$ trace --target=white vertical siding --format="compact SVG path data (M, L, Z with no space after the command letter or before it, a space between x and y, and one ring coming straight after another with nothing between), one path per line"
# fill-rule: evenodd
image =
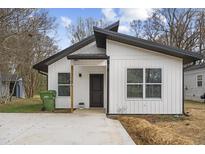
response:
M96 47L96 42L93 42L79 49L73 53L72 54L72 55L81 54L104 54L105 53L105 49L99 48Z
M184 72L184 87L185 99L188 100L200 101L200 102L204 101L199 97L205 93L205 69L203 68L201 69L195 70ZM202 75L202 87L197 87L197 75Z
M107 40L107 55L110 56L110 85L109 108L109 112L112 114L117 114L121 113L126 114L182 114L182 59L162 54L154 52L131 46L117 42L109 40ZM141 99L135 100L127 99L126 94L127 96L126 89L126 82L127 68L162 68L162 99Z
M8 85L5 84L5 81L4 84L1 80L0 83L0 97L7 95L8 95L9 91L9 89Z
M50 65L49 64L48 71L48 90L56 90L57 94L56 101L56 108L70 108L70 97L66 96L58 96L58 73L69 73L70 71L70 60L69 60L65 57L61 59Z

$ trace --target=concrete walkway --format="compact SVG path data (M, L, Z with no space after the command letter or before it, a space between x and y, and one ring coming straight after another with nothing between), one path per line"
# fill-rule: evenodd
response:
M134 144L134 143L123 127L119 121L106 118L105 114L96 112L90 112L78 111L73 114L65 113L0 113L0 144L98 144Z

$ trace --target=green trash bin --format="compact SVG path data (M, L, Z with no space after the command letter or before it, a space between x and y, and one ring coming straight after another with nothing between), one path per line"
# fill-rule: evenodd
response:
M55 107L55 105L56 91L54 90L49 90L47 91L41 91L40 93L40 97L43 103L43 109L41 110L52 111L53 111Z

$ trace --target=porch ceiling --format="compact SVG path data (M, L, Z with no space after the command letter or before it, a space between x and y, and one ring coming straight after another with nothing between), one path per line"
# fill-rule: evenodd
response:
M79 60L74 59L72 60L71 61L71 65L78 66L107 66L107 60L99 59L88 59L90 60L86 59L87 60L83 59L77 59Z

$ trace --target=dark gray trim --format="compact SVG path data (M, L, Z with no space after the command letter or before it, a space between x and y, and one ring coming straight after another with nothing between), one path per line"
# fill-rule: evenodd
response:
M16 74L2 73L0 71L0 81L17 81L22 77L18 77L18 75Z
M185 63L189 63L197 60L201 60L203 58L202 55L189 51L190 52L186 51L180 49L171 47L157 43L150 41L127 35L111 31L95 27L94 28L94 32L97 46L101 48L106 48L106 39L108 39L116 41L130 45L154 51L165 54L181 58L183 58L184 62Z
M95 41L95 36L93 35L91 35L77 43L76 43L65 49L57 53L42 61L34 65L33 66L34 69L43 71L44 72L48 72L48 65L49 65L68 55L87 45ZM119 21L118 21L114 23L104 28L104 29L112 31L118 31L119 23Z
M48 76L48 74L44 72L40 71L37 72L43 75Z
M84 60L88 59L86 60L93 59L108 59L108 56L103 54L79 54L77 55L69 55L68 54L67 59L75 59L73 60L78 59L86 59Z
M203 63L196 65L194 64L185 68L184 70L185 72L195 70L201 69L205 69L205 63Z
M118 32L119 26L120 21L118 20L119 21L112 23L114 24L109 25L106 27L104 29L112 31Z
M155 116L160 115L164 116L162 115L166 116L169 115L174 116L175 115L184 116L184 114L128 114L124 113L120 114L121 113L117 114L109 113L111 114L106 114L106 116L116 116L121 115L134 116L141 116L154 115L152 116L157 115Z
M110 59L108 56L107 63L107 114L109 114L109 83L110 77L109 79L110 67Z

